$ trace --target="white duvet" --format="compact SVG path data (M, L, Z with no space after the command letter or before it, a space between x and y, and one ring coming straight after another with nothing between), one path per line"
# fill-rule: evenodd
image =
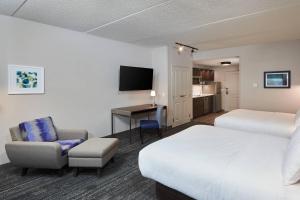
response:
M196 199L207 200L300 200L300 184L296 184L291 186L283 186L281 174L281 169L284 152L288 143L288 139L284 138L261 134L256 134L215 127L198 125L187 129L177 134L151 144L140 151L139 156L139 167L143 176L154 180Z
M292 134L295 129L295 114L287 113L271 112L259 111L243 109L237 109L220 116L215 119L214 125L218 127L228 128L232 129L245 131L258 133L269 134L289 138Z

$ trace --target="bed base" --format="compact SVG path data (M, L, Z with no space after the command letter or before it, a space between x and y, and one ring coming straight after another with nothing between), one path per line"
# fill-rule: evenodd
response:
M193 198L189 197L184 194L166 186L158 182L156 182L156 195L158 200L194 200Z

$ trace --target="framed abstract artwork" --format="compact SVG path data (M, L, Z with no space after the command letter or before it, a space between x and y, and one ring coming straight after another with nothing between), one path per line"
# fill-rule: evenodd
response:
M264 88L290 88L291 79L290 76L291 72L289 71L270 71L268 72L264 72Z
M18 65L8 65L8 94L43 94L44 92L44 68L42 67L22 66Z

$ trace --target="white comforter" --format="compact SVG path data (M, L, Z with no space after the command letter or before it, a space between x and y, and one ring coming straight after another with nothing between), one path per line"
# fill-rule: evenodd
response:
M270 112L260 111L241 109L237 109L223 115L215 119L214 125L218 127L228 128L232 129L245 131L258 133L269 134L289 138L295 129L295 114L288 113Z
M261 134L256 134L215 127L198 125L187 129L177 134L151 144L140 151L139 156L139 167L143 176L154 180L196 199L207 200L294 200L300 200L300 184L289 186L282 186L281 169L284 152L289 139Z

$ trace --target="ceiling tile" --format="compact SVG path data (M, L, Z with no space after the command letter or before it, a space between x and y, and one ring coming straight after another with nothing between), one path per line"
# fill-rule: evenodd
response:
M169 34L136 41L136 44L143 45L160 45L164 43L169 43L176 41L196 47L202 50L238 46L257 43L278 41L283 40L300 39L300 14L299 16L300 5L274 10L267 12L246 16L244 17L218 23L212 24L176 34Z
M285 6L292 4L299 3L299 0L253 0L249 1L243 0L209 0L211 1L203 0L175 0L170 3L159 7L155 9L152 9L110 25L91 32L93 34L100 36L122 41L131 42L140 41L148 38L177 33L184 31L189 31L201 26L216 22L221 20L235 18L241 16L263 11L269 9Z
M7 15L12 15L15 11L24 1L25 0L0 0L0 14Z
M206 49L221 48L263 42L283 40L300 38L300 0L294 0L184 0L68 0L28 0L14 16L47 24L84 32L89 31L90 34L111 39L143 45L152 46L165 45L176 41L195 46L201 49ZM0 0L0 14L10 15L21 5L24 0Z
M112 21L117 20L133 13L135 13L153 6L168 1L166 0L125 0L91 0L87 1L81 0L29 0L16 14L15 16L18 17L43 23L61 27L84 32Z

